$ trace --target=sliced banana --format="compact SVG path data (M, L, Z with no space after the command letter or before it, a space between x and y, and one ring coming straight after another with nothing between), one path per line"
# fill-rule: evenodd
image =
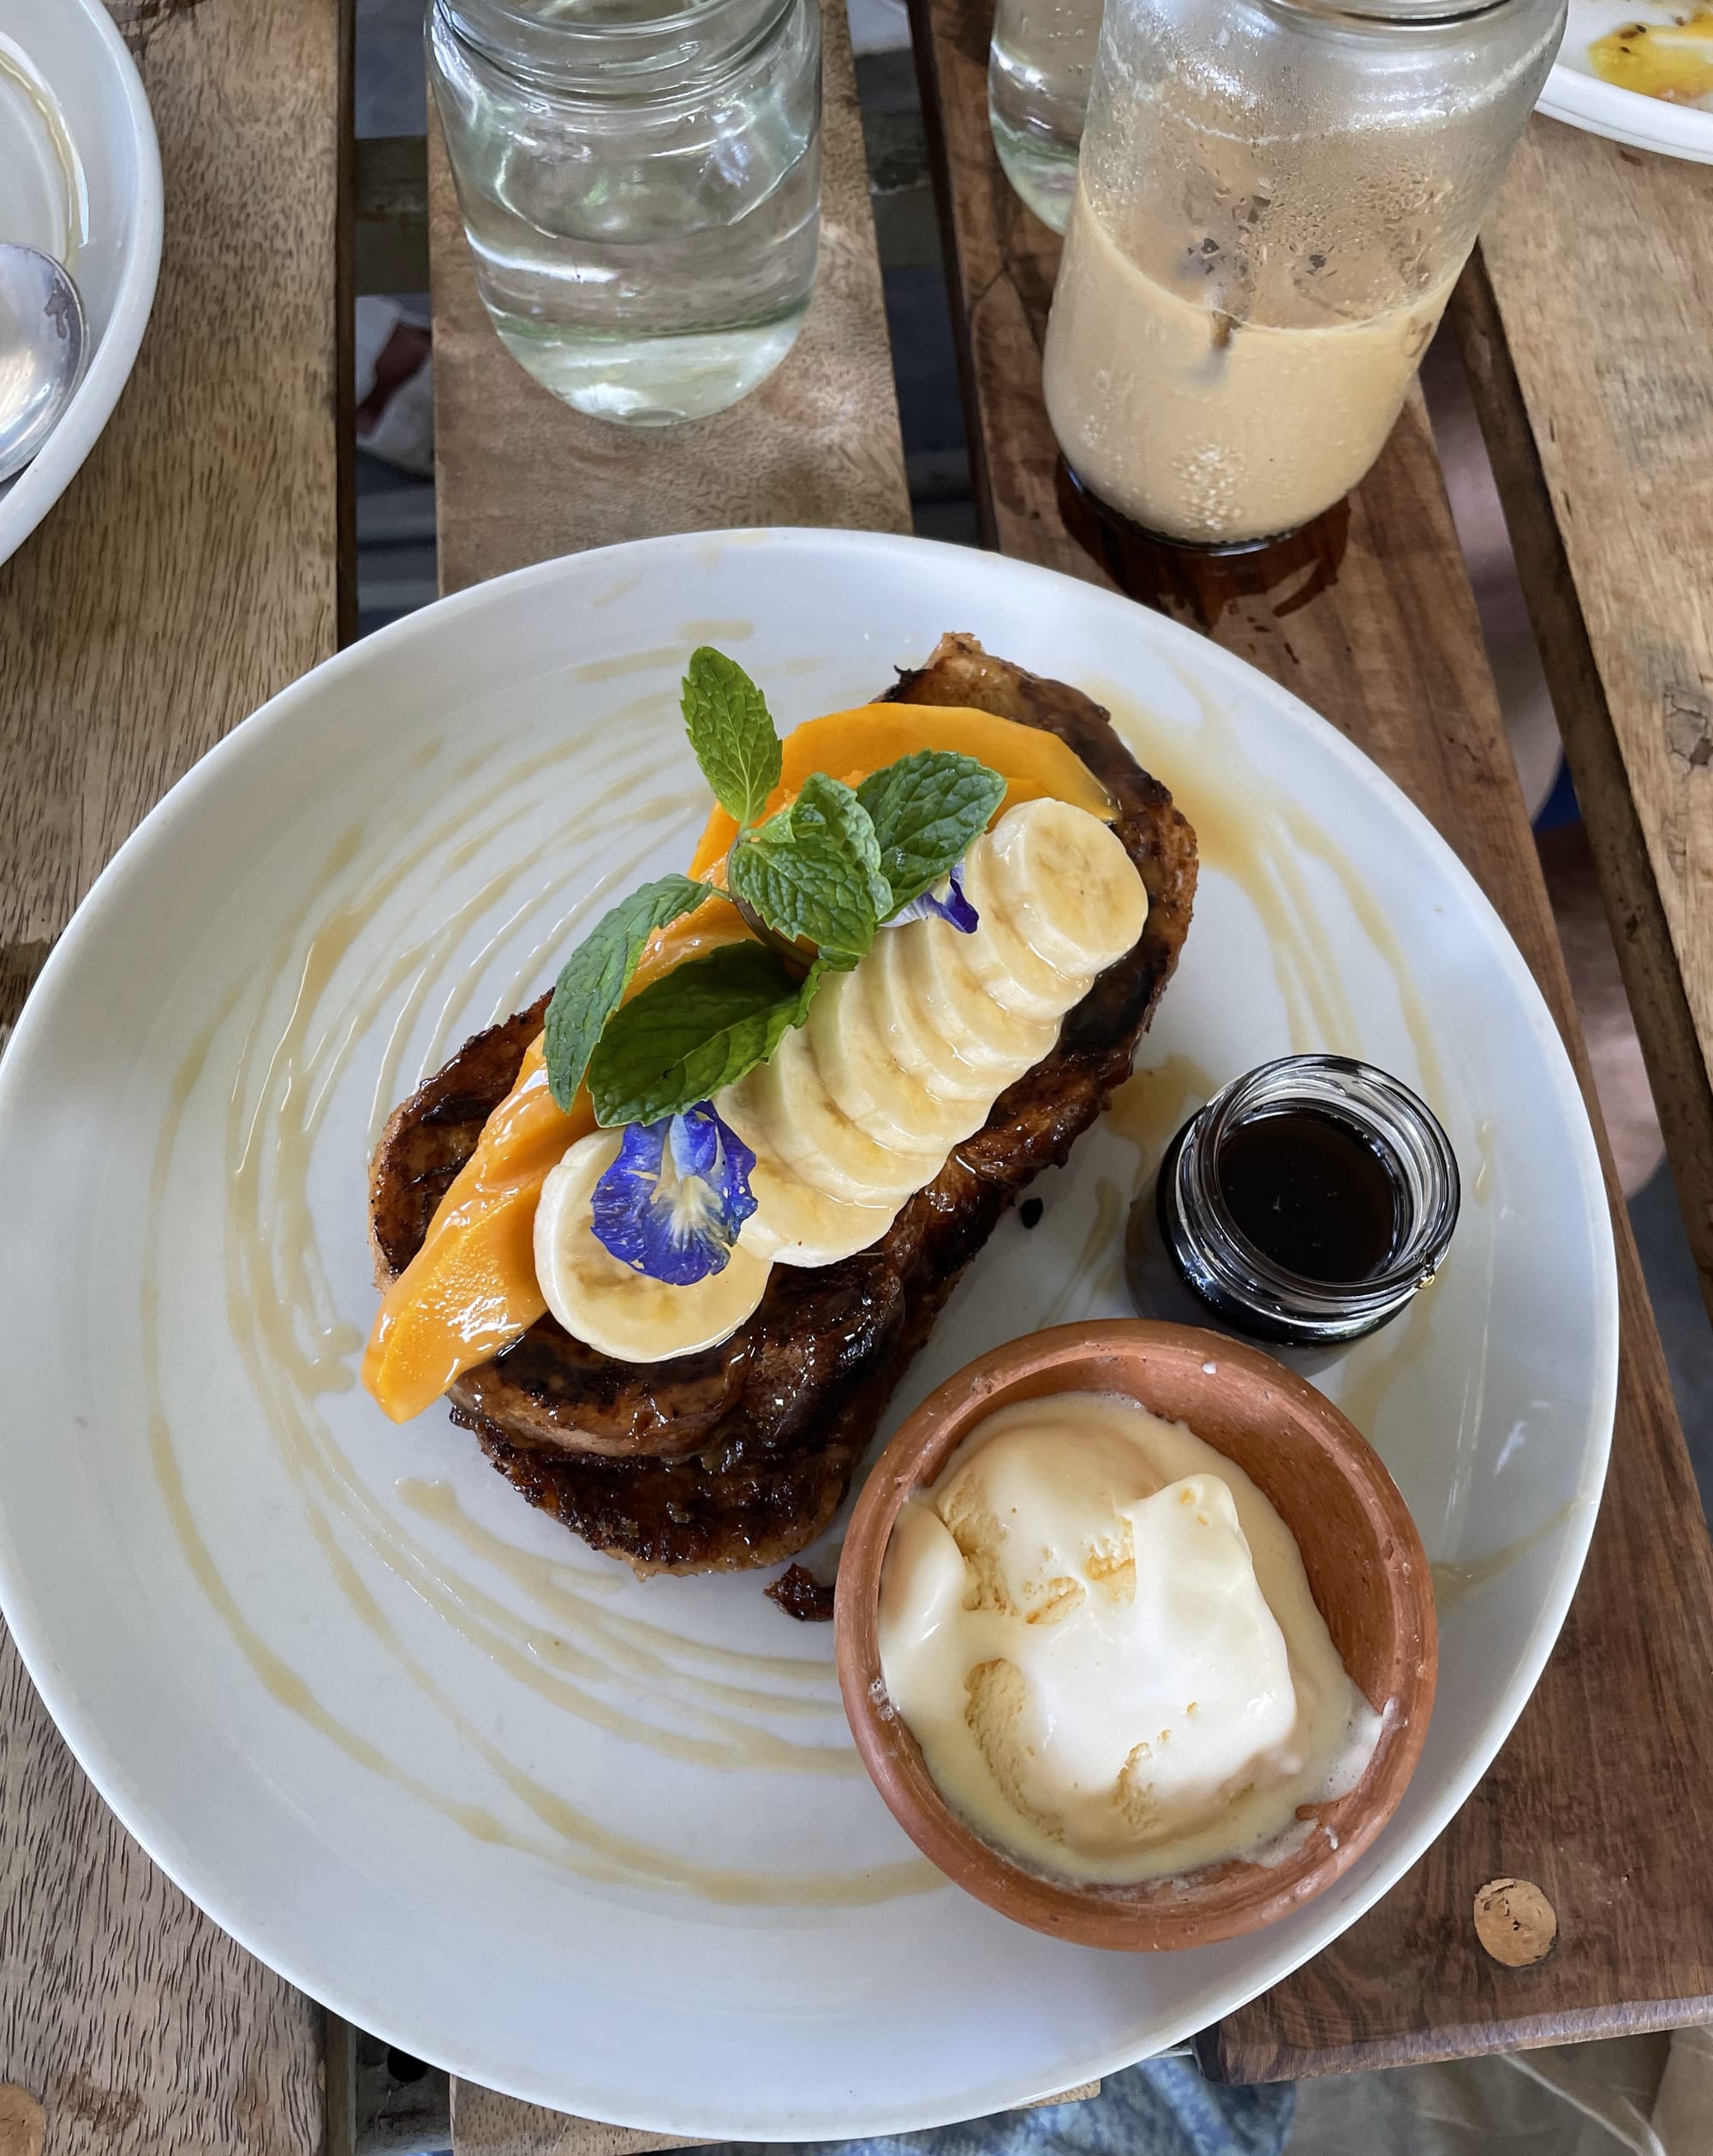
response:
M758 1150L749 1181L758 1208L745 1226L742 1239L774 1263L814 1268L833 1263L868 1248L880 1239L892 1225L899 1207L891 1202L877 1206L862 1206L839 1199L812 1186L771 1154Z
M866 960L853 970L825 979L811 1006L806 1030L818 1070L835 1106L877 1143L897 1150L915 1150L927 1144L947 1148L972 1133L986 1118L985 1097L951 1100L932 1095L893 1053L873 1010L868 991L873 970Z
M771 1152L814 1186L842 1201L866 1206L897 1203L935 1176L946 1156L946 1147L897 1150L880 1145L839 1111L827 1091L805 1034L796 1029L787 1034L768 1063L757 1066L716 1100L716 1108L753 1150Z
M967 851L964 886L980 918L970 935L934 917L886 928L856 968L824 981L804 1027L787 1033L773 1058L715 1096L715 1108L756 1156L749 1182L756 1203L723 1271L685 1287L658 1281L615 1259L593 1234L594 1188L619 1149L621 1133L602 1131L572 1145L546 1180L536 1216L534 1252L543 1296L568 1332L620 1361L652 1362L693 1353L729 1337L757 1308L773 1263L820 1267L853 1255L884 1237L903 1204L938 1174L951 1148L984 1124L998 1096L1052 1049L1065 1014L1084 994L1094 976L1134 945L1147 919L1147 898L1138 875L1116 834L1084 810L1043 799L1018 805Z
M988 887L999 894L1000 912L1039 956L1066 975L1095 974L1133 947L1145 924L1149 903L1137 869L1115 832L1087 812L1055 800L1038 799L1009 810L993 831Z
M867 969L866 994L879 1030L891 1054L928 1093L949 1102L982 1103L984 1114L995 1093L992 1069L964 1061L934 1029L894 963L898 939L908 934L910 925L885 929L858 970Z
M618 1152L622 1133L602 1130L574 1143L545 1180L535 1219L534 1251L539 1284L551 1311L568 1332L593 1348L621 1361L647 1363L689 1355L726 1340L755 1311L766 1287L771 1262L752 1245L747 1222L723 1270L687 1286L671 1285L634 1270L611 1254L594 1234L592 1200L595 1186Z
M1010 918L1010 895L994 875L995 857L991 839L984 837L970 847L965 863L962 886L978 914L977 929L961 938L956 956L971 979L1003 1008L1026 1017L1061 1020L1065 1012L1081 1000L1094 976L1089 972L1064 973L1033 950Z
M982 988L974 993L953 947L963 940L960 932L938 918L914 922L888 933L896 941L897 956L891 961L909 986L933 1030L962 1061L988 1072L990 1097L1049 1051L1058 1036L1059 1019L1030 1018L1001 1009Z

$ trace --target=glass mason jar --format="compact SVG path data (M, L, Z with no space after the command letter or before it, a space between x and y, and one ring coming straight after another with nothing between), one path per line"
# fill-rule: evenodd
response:
M1459 1210L1460 1182L1454 1155L1438 1120L1407 1086L1375 1066L1324 1053L1283 1058L1234 1079L1185 1124L1164 1153L1155 1176L1132 1204L1125 1236L1125 1279L1139 1315L1208 1324L1279 1347L1328 1348L1360 1338L1394 1318L1435 1275L1447 1255Z
M996 152L1012 187L1029 207L1057 232L1065 231L1075 192L1078 157L1098 45L1104 0L998 0L988 63L988 116Z
M1565 21L1565 0L1108 0L1080 158L1080 176L1046 342L1044 387L1049 415L1065 460L1093 494L1151 534L1180 543L1227 546L1282 535L1329 508L1361 479L1382 448L1489 202L1554 58Z
M481 295L503 343L537 379L581 411L637 426L705 417L738 401L777 367L797 337L813 286L820 222L821 19L815 0L432 0L428 20L429 69Z

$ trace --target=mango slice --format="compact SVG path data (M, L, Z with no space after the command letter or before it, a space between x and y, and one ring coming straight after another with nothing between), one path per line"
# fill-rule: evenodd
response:
M772 815L794 798L810 773L821 772L854 787L869 775L905 755L924 749L952 750L973 757L1007 779L1007 792L995 815L1020 803L1042 797L1059 798L1109 821L1115 810L1105 790L1064 742L1045 731L970 708L883 702L860 707L806 721L784 739L782 778L767 801L764 815ZM738 830L733 819L716 804L685 873L701 878L724 859Z
M543 1182L570 1144L596 1127L587 1087L581 1089L569 1115L555 1107L546 1084L542 1044L539 1038L527 1051L516 1086L489 1118L474 1155L446 1191L418 1255L385 1294L361 1365L361 1383L391 1420L403 1423L433 1404L462 1372L491 1359L546 1312L532 1255L534 1218ZM878 703L808 721L784 740L782 779L767 806L770 815L792 799L811 772L822 771L855 786L875 770L922 748L952 750L975 757L1007 779L1004 808L1041 797L1059 798L1110 819L1113 803L1079 758L1053 735L970 708ZM724 897L713 899L651 938L627 996L686 960L749 934L736 908ZM716 805L696 847L688 874L719 885L737 824Z
M569 1114L558 1108L547 1087L542 1039L528 1048L514 1090L489 1117L475 1151L445 1193L417 1256L386 1292L364 1353L361 1383L393 1421L403 1423L430 1406L463 1371L490 1359L546 1313L533 1257L534 1222L542 1184L571 1144L596 1128L588 1087L581 1087ZM644 951L626 998L685 960L749 934L732 904L719 897L656 933Z

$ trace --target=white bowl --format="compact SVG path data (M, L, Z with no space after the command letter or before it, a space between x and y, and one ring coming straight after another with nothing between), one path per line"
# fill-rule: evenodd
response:
M24 242L65 262L78 282L89 324L90 355L81 383L43 451L15 481L0 487L0 563L8 559L51 509L81 465L110 416L132 369L152 302L161 248L162 188L158 146L146 99L135 65L100 0L0 0L0 238Z

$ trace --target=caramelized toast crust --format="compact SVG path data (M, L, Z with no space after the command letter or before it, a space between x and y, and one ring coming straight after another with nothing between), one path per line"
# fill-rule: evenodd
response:
M701 1353L648 1366L618 1363L582 1346L546 1316L496 1359L464 1373L448 1395L455 1419L475 1431L491 1460L533 1502L639 1572L738 1569L783 1562L829 1523L892 1390L959 1276L1023 1187L1044 1168L1060 1163L1123 1078L1188 932L1197 871L1195 835L1164 788L1134 761L1099 707L1079 692L988 656L971 637L946 636L925 667L901 677L892 700L976 708L1057 733L1104 783L1119 807L1115 828L1137 866L1150 899L1149 922L1136 950L1103 973L1065 1021L1056 1049L999 1098L988 1120L868 1251L825 1269L774 1267L761 1305L731 1339ZM546 998L473 1039L392 1115L371 1165L371 1232L379 1283L388 1285L416 1253L445 1191L472 1153L487 1117L510 1090L546 1009Z

